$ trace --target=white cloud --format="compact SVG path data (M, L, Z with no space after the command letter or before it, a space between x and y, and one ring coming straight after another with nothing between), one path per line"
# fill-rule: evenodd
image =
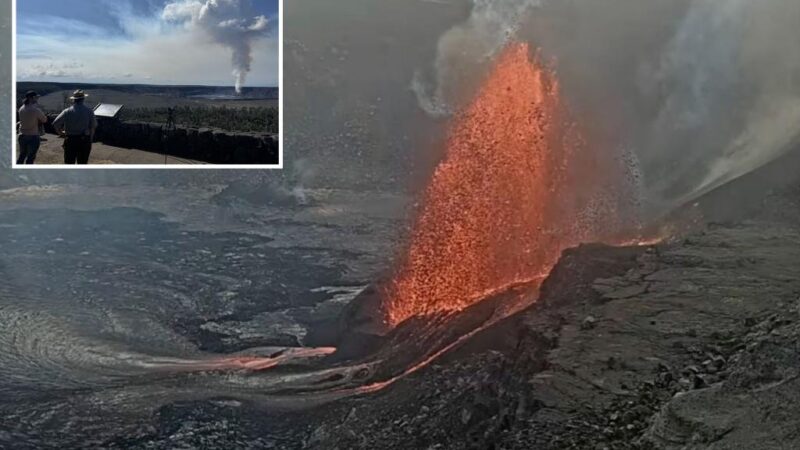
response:
M170 3L154 17L135 16L127 2L115 2L112 9L126 35L109 35L108 31L89 24L45 16L21 18L18 42L18 78L22 80L93 82L112 82L119 79L129 83L202 84L226 85L230 83L230 65L232 44L223 44L191 22L204 6L201 2L190 0ZM277 36L268 35L262 38L267 21L262 15L248 18L239 18L226 26L247 37L250 59L255 62L251 78L253 85L276 86L278 81L278 47ZM235 18L219 13L213 16L217 25ZM240 69L249 68L249 61L245 58ZM217 0L228 4L231 0Z
M169 21L184 21L191 20L196 17L198 17L203 5L200 1L194 0L185 0L183 1L178 1L167 4L162 13L162 19Z

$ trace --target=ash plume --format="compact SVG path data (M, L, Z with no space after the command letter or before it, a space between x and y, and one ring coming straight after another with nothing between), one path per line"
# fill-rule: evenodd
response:
M241 93L242 87L251 68L253 59L252 54L252 45L255 40L266 35L269 30L267 17L260 15L253 15L251 0L183 0L171 2L165 5L162 15L163 19L173 22L185 23L187 27L203 34L213 42L230 48L232 52L232 61L236 92Z

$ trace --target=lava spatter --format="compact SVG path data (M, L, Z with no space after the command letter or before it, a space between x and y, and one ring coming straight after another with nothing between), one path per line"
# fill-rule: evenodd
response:
M555 73L532 57L528 43L512 43L501 54L472 101L455 119L448 134L444 156L424 192L406 253L400 260L393 278L385 289L383 304L386 324L394 326L410 317L463 309L501 287L542 277L547 274L564 248L576 244L593 235L611 217L616 216L613 194L598 202L598 193L610 174L609 166L588 152L586 142L564 107Z

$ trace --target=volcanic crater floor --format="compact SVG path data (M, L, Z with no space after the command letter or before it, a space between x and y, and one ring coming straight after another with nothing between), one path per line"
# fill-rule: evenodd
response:
M191 404L170 407L167 413L190 417L207 431L192 437L161 428L148 437L146 445L199 444L215 436L221 438L233 428L242 448L387 449L423 448L428 449L754 449L797 448L800 444L800 346L800 280L797 276L800 259L800 190L795 189L768 197L760 210L745 219L708 225L675 242L652 247L627 248L587 245L566 251L542 287L537 304L487 329L425 368L376 393L343 400L310 410L287 414L241 412L251 405ZM222 423L218 418L221 409L232 418Z
M446 449L730 449L800 448L800 346L800 278L800 189L794 188L772 194L754 211L735 220L705 225L676 241L649 247L613 247L587 244L565 252L541 288L538 301L530 307L491 326L419 370L374 393L348 397L325 404L305 404L299 396L294 408L275 409L258 401L218 392L214 398L168 400L137 418L116 431L98 428L96 436L75 436L69 442L107 448ZM127 242L124 223L144 219L165 242L195 239L195 231L182 231L131 209L117 211L116 235L101 238L105 241ZM53 412L35 419L40 428L81 406L81 388L61 392L67 403L52 400ZM198 337L216 352L228 353L252 344L245 336L214 329L217 340ZM221 247L250 247L260 235L214 234ZM53 236L47 216L33 210L21 212L31 216L41 236ZM314 283L323 284L341 280L342 268L328 267L324 277ZM124 262L132 250L120 243L113 261ZM175 259L174 265L204 263L203 273L213 273L214 264ZM15 434L0 430L0 442L20 441ZM70 245L66 241L36 245L45 255L48 247ZM70 417L64 430L76 430L82 419ZM160 250L144 241L135 253ZM75 233L81 234L88 222L76 221ZM11 239L8 249L32 241ZM65 283L63 296L70 298L70 282ZM31 255L29 249L18 248L17 255ZM146 384L132 393L146 394ZM292 253L280 257L292 261ZM171 273L165 265L156 268Z

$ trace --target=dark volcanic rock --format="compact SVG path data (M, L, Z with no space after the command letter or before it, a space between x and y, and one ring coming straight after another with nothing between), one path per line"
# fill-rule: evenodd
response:
M209 129L205 128L200 128L198 131L198 138L197 147L194 153L200 155L203 160L211 160L213 157L213 147L214 143L213 136L213 131Z
M186 128L178 127L167 132L162 124L103 120L96 135L97 140L108 144L125 148L133 148L157 152L163 152L182 157L219 164L278 164L278 142L276 136L244 133L232 133L219 130Z
M368 398L346 401L320 410L312 428L325 427L325 441L306 440L310 448L399 448L612 449L799 448L800 419L800 283L800 210L795 199L778 195L764 201L765 208L782 211L779 217L709 227L691 236L688 242L652 248L615 249L601 246L585 246L565 252L541 289L541 299L527 311L493 326L433 365ZM332 419L344 417L354 406L358 411L351 420Z

